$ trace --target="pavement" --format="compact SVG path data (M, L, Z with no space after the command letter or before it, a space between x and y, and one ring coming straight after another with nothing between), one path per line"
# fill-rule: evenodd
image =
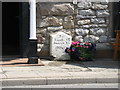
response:
M40 61L45 65L43 66L23 66L7 67L9 66L0 67L0 78L1 86L12 86L29 85L49 85L66 84L70 84L87 83L118 83L118 61L115 61L111 59L96 59L92 61L87 61L83 62L79 61L52 61L45 59L40 59Z

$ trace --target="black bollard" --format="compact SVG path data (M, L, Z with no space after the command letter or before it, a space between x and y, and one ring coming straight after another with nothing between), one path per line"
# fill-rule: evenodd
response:
M31 64L38 64L38 60L37 49L37 40L29 40L29 45L28 49L29 47L28 58L28 63Z

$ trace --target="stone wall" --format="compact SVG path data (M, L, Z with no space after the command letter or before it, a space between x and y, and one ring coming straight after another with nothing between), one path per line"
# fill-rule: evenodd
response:
M38 47L38 51L41 56L49 56L49 48L50 42L49 35L52 33L59 32L57 31L62 31L72 36L72 40L77 41L75 40L79 41L83 42L83 41L87 42L106 43L108 40L108 35L109 21L109 3L105 2L97 3L99 2L79 2L76 4L71 3L73 2L67 3L61 3L63 2L53 3L54 2L49 3L45 2L46 3L40 2L42 3L37 3L37 29Z

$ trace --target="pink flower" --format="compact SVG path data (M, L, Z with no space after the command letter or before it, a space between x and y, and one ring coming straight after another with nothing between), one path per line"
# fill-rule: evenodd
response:
M80 44L79 43L77 40L76 42L72 42L72 45Z
M79 44L78 40L77 42L76 40L76 44Z
M82 45L77 46L80 47L82 47Z
M77 43L73 42L72 41L72 45L75 45Z

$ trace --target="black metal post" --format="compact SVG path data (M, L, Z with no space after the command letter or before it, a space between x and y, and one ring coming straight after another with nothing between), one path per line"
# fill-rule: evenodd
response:
M29 40L29 46L28 59L28 63L31 64L38 64L38 60L37 51L37 40Z

